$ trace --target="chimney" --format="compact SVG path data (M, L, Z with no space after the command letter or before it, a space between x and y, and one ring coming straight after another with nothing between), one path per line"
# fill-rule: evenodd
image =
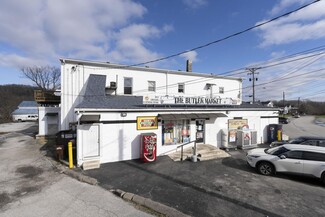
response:
M187 60L186 63L186 71L188 72L192 72L192 60Z

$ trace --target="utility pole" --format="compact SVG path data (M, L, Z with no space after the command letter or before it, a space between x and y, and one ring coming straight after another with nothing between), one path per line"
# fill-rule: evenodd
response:
M253 75L251 76L253 77L248 80L252 81L253 94L252 95L253 98L252 103L255 104L255 81L259 80L256 78L255 77L256 74L260 74L259 73L255 71L261 68L259 67L257 68L248 68L245 70L251 71L247 74L249 75Z
M283 92L283 109L285 106L285 92Z

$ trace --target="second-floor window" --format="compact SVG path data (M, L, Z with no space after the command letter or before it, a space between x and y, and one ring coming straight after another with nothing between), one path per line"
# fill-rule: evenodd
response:
M128 77L124 77L124 94L132 94L133 80L133 78Z
M219 87L219 92L220 94L224 94L224 87Z
M185 84L183 83L179 83L178 86L178 93L185 93Z
M156 90L156 82L154 81L148 81L148 91L150 91L155 92Z

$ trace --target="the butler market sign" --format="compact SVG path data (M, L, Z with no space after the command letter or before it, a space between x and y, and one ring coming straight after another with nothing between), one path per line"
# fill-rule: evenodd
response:
M195 97L175 96L143 96L143 103L146 104L168 104L189 105L237 105L238 101L230 98L210 97Z

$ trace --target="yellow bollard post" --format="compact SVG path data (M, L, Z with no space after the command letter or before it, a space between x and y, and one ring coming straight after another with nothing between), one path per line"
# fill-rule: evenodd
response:
M281 140L282 134L281 136L282 132L283 131L279 130L277 132L277 140L280 141L281 141Z
M72 141L68 142L68 149L69 163L69 167L70 169L73 168L73 157L72 146L72 142L70 142Z

